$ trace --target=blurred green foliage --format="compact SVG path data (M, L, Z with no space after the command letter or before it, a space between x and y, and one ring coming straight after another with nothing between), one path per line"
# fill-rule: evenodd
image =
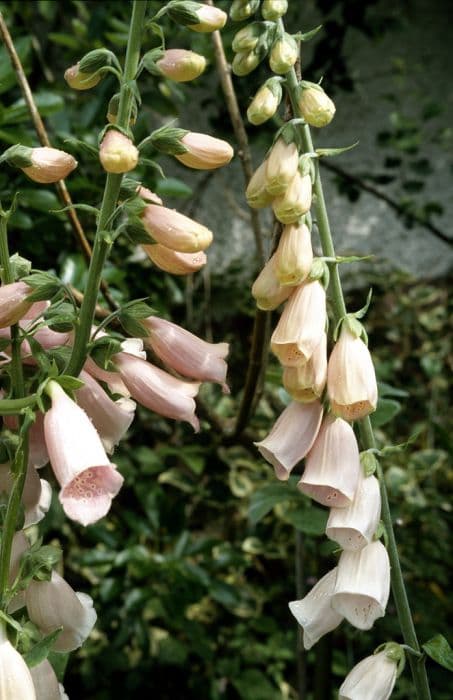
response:
M126 692L148 691L161 700L177 697L212 700L284 700L296 697L296 627L286 603L295 598L296 538L303 553L303 582L306 589L336 562L335 546L322 535L327 513L297 493L293 479L287 484L276 483L271 468L259 458L250 438L263 435L285 403L279 368L272 359L267 372L265 392L247 436L236 443L224 438L205 416L199 436L143 410L115 458L127 481L107 518L85 530L66 521L56 500L43 526L46 541L62 543L65 555L65 574L73 586L92 595L99 616L95 631L81 651L70 659L64 683L70 697L98 700L123 697ZM399 444L416 435L406 450L386 457L384 464L403 564L421 643L440 633L449 636L445 621L452 610L448 564L452 508L450 500L452 443L446 398L452 369L451 281L416 282L396 273L392 279L368 278L362 285L373 284L374 298L366 323L376 360L382 399L374 420L380 445ZM95 146L114 84L110 77L88 93L71 93L62 79L64 69L77 61L84 52L105 44L121 53L125 48L129 3L82 1L0 2L54 145L74 152L81 164L69 183L74 201L96 204L102 196L103 176L96 161L76 147L76 138ZM1 169L0 200L8 201L14 191L21 190L20 204L11 228L16 248L37 267L55 269L66 281L84 289L85 265L74 244L65 214L53 212L60 206L52 187L32 188L18 172ZM219 388L205 388L203 403L228 426L237 411L254 311L248 290L230 285L227 274L223 280L213 279L212 298L217 299L210 329L214 337L232 342L230 370L231 397L221 396ZM400 639L395 610L391 602L386 616L366 635L345 625L305 655L308 700L330 699L350 666L388 638ZM323 0L318 9L326 15L324 38L317 44L309 70L326 76L332 88L355 89L341 52L349 25L367 35L387 31L398 18L390 9L385 25L374 22L374 3ZM176 321L185 320L187 282L153 272L149 264L132 256L128 243L120 240L105 275L117 300L150 295L152 306ZM385 148L385 169L378 185L408 157L411 174L402 185L409 197L420 191L429 164L418 158L419 126L395 111L391 127L378 135L379 146ZM3 48L0 52L0 139L5 148L16 141L36 145L37 140ZM143 106L135 132L139 141L166 116L177 116L197 90L143 77ZM213 90L204 98L213 110L213 129L232 138L225 107L214 74L210 38L172 28L171 46L191 47L212 59L207 77ZM180 206L192 197L191 178L162 180L157 172L146 172L146 183ZM194 284L190 330L205 334L203 286ZM450 700L447 671L428 661L435 699ZM414 697L408 673L403 674L392 697L398 700ZM363 288L348 293L351 309L362 306ZM250 86L238 81L240 104L247 106ZM88 214L79 212L89 238L94 223ZM291 24L297 26L295 3L291 3ZM158 39L149 34L145 48L151 48ZM225 43L231 42L233 28L225 29ZM262 74L250 76L259 83Z

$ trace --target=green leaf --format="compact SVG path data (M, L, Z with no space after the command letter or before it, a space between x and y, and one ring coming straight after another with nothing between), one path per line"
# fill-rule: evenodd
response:
M395 400L382 398L378 400L377 408L375 412L370 415L371 423L374 428L378 428L390 422L401 410L401 404Z
M324 533L328 516L328 511L315 507L304 507L301 503L301 508L293 510L290 510L284 514L284 520L290 523L299 531L309 535L320 535Z
M247 669L231 680L239 695L244 700L275 700L278 691L267 679L265 675L260 671L256 669Z
M24 658L28 666L32 668L45 660L48 656L55 641L63 629L63 627L59 627L41 640L29 651L25 654Z
M333 157L339 155L343 153L351 150L359 144L359 140L351 145L346 147L334 148L320 148L316 149L316 154L320 157Z
M127 313L123 313L118 316L118 319L127 334L133 337L147 337L149 333L148 329L133 316Z
M321 30L323 25L320 25L315 28L314 29L304 33L299 33L294 37L297 39L301 41L302 42L306 42L310 40Z
M20 199L22 207L33 209L37 211L47 213L59 206L59 201L54 191L45 189L39 189L35 188L33 189L22 189L20 192Z
M45 272L35 272L22 280L32 287L35 291L28 295L27 300L35 302L50 299L58 292L62 285L60 280L53 274Z
M138 300L130 302L122 307L122 310L129 316L137 320L147 318L155 312L153 308L147 304L146 304L144 300Z
M193 189L181 180L171 177L166 178L166 179L159 181L155 190L156 194L166 197L189 198L193 193Z
M0 94L5 92L17 84L17 78L4 46L0 47ZM28 35L27 37L16 38L14 41L16 51L18 54L22 64L23 65L28 62L27 60L31 51L31 39ZM27 68L24 72L28 73Z
M61 375L57 377L56 376L55 380L60 386L66 390L75 391L80 388L84 386L84 382L77 378L73 377L69 375Z
M64 101L62 97L53 93L47 92L41 92L34 95L35 102L38 110L41 116L48 116L63 109L64 107ZM31 119L28 107L24 99L22 97L12 105L4 110L1 116L0 123L4 125L12 124L15 125L22 122L27 122Z
M453 672L453 651L447 639L443 635L438 634L421 646L429 657L448 670Z
M249 507L248 516L253 526L256 524L272 510L274 506L280 503L294 499L295 492L291 490L288 484L280 483L271 483L255 491L251 497Z

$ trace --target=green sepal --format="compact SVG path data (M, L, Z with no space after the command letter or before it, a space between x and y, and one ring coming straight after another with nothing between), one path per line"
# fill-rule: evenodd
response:
M332 157L336 156L353 149L360 143L357 141L349 146L337 148L316 148L316 154L320 157Z
M53 631L38 642L23 656L29 668L36 666L46 660L51 650L54 643L62 631L64 627L59 627Z
M7 149L0 157L0 163L7 161L9 165L20 168L30 167L32 165L32 161L31 157L33 149L19 144L17 144Z
M145 69L152 75L161 76L162 74L160 70L156 64L164 55L164 51L160 48L156 48L149 51L143 56L142 60L142 64Z
M51 299L63 286L61 281L53 274L46 272L36 272L22 279L28 285L35 290L27 296L27 300L31 302L41 301Z
M360 463L365 477L368 477L374 475L376 471L378 466L378 462L373 450L365 450L360 453Z
M147 318L156 312L156 311L144 301L147 298L143 299L132 301L122 306L121 311L131 317L138 320L142 319Z
M118 315L118 319L126 333L131 336L140 338L149 336L149 330L136 318L134 316L127 313L122 313Z
M121 351L121 341L110 336L103 336L96 339L89 345L89 355L101 369L109 371L114 371L114 368L111 362L111 358L116 354Z
M29 274L32 266L32 262L25 258L21 257L17 252L10 257L10 263L14 279L21 279Z
M46 545L42 546L42 540L38 539L31 547L24 552L21 558L21 578L18 590L26 588L31 580L44 581L49 581L51 577L52 571L61 559L62 553L61 549L52 545Z
M171 0L164 9L157 14L153 19L154 19L166 12L173 21L184 26L189 26L198 24L200 21L199 17L197 13L203 6L200 2L193 2L190 0Z
M306 42L310 40L321 30L323 25L318 25L318 26L311 30L303 33L301 32L296 33L294 36L295 39L302 42Z
M111 65L116 58L112 52L104 48L96 49L89 52L79 61L78 68L81 73L90 74L90 75L96 72L103 67Z
M54 380L66 391L71 392L76 391L84 386L84 382L78 378L68 375L63 375L55 376Z
M83 153L88 155L97 160L99 157L99 152L97 148L86 142L76 138L72 136L69 136L64 139L64 143L70 145L71 149L77 152Z
M169 155L180 155L188 151L187 147L181 142L182 138L189 132L187 130L171 126L165 126L155 130L152 134L139 144L138 149L142 150L145 145L150 145L159 152Z
M368 310L371 301L372 295L372 288L370 288L365 305L360 309L352 314L356 319L360 319L364 317Z

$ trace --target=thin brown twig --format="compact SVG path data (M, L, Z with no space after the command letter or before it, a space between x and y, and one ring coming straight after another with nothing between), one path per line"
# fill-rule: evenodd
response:
M27 79L20 59L18 55L12 38L10 34L1 12L0 13L0 35L8 53L15 72L37 134L41 145L47 147L51 147L51 143L48 136L45 126L37 108L30 86ZM66 212L78 244L86 260L89 262L92 252L91 247L86 237L82 226L75 210L72 206L72 200L64 180L60 180L55 185L60 201L67 208ZM109 307L113 310L118 308L110 293L110 292L104 280L101 285L103 295Z

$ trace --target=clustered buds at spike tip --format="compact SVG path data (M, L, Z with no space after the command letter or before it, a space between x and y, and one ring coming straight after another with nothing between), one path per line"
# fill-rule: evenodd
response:
M194 80L202 74L206 67L206 61L205 57L192 51L181 49L168 49L164 51L162 58L156 61L157 66L162 75L176 82L186 82Z
M53 570L50 581L38 581L32 580L26 589L25 596L27 611L32 621L44 634L49 634L59 627L63 628L53 645L54 651L69 652L74 650L82 645L92 630L97 618L92 599L84 593L76 593L62 577Z
M339 693L339 700L388 700L392 693L397 677L398 663L390 657L384 649L374 655L367 657L358 663L348 674L340 688Z
M87 90L97 85L102 80L102 75L98 72L90 73L84 72L80 70L80 61L78 63L68 68L64 74L64 78L70 87L76 90Z
M7 637L3 621L0 625L0 680L1 698L7 700L37 700L33 682L28 666L22 656L17 652L9 641Z
M314 83L303 82L299 89L298 100L298 106L303 117L308 125L320 128L328 125L332 120L336 110L333 102L324 91L322 87Z
M176 153L175 158L188 167L195 169L208 170L219 168L229 163L234 154L232 147L225 141L202 133L188 132L180 140L182 145L187 149L185 153Z
M115 129L110 128L107 132L104 137L100 146L99 153L100 161L105 171L109 173L121 174L132 170L137 166L139 155L138 149L134 145L131 139Z
M188 275L200 270L207 263L207 256L202 250L194 253L184 253L175 251L158 243L149 245L142 245L143 249L154 264L160 269L174 275Z
M271 49L269 60L270 67L273 72L277 74L284 74L288 72L292 66L296 63L299 53L297 42L292 36L287 33L285 33L275 41Z
M205 250L212 242L213 236L210 230L193 220L175 211L162 206L150 204L145 207L141 217L143 225L150 237L162 245L173 250L184 253L194 253Z
M261 10L262 15L265 20L276 21L282 17L286 13L288 9L288 0L263 0Z
M278 80L270 79L258 90L247 110L247 116L250 123L258 126L273 117L277 110L281 100L282 94L281 84Z
M260 0L233 0L229 13L232 20L238 22L248 19L252 15L256 12L260 4Z

